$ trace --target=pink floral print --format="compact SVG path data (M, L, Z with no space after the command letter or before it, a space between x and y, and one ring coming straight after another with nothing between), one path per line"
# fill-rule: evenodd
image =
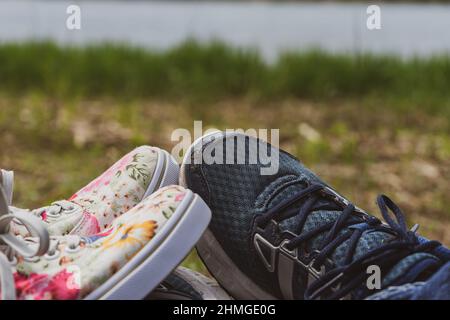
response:
M16 286L16 293L19 298L24 297L28 299L32 298L34 300L47 300L51 299L62 300L76 299L80 293L80 288L72 284L77 284L73 280L73 273L69 272L65 269L63 269L52 277L47 274L39 274L33 273L28 276L17 272L14 275Z
M179 186L171 186L160 189L137 206L118 218L112 223L111 228L101 233L81 238L78 250L67 251L67 236L55 237L58 242L57 251L60 255L54 259L49 259L44 256L33 262L20 258L14 269L17 299L81 299L97 288L125 265L163 229L166 223L185 197L186 190ZM70 270L72 266L79 271L80 281L78 286L74 284L74 274Z
M86 186L72 196L69 200L74 200L80 195L86 194L91 192L104 186L108 186L110 183L112 178L119 172L123 171L126 167L128 165L132 162L134 156L138 153L138 148L132 152L126 155L111 167L99 177L94 180ZM145 147L141 147L142 150Z

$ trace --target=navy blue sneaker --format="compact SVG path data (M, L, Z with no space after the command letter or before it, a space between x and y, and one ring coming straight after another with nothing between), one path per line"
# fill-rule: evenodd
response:
M388 287L423 281L430 277L449 260L449 251L438 242L426 240L416 234L417 226L408 230L401 210L386 195L379 196L377 202L386 223L366 213L339 194L291 155L255 138L235 133L216 132L199 139L189 149L183 161L180 174L180 183L201 196L212 210L213 217L209 227L196 247L201 258L211 273L225 290L237 299L363 299ZM380 279L369 285L370 270L378 270ZM279 170L272 174L263 174L263 168L270 166ZM279 162L269 164L267 159Z

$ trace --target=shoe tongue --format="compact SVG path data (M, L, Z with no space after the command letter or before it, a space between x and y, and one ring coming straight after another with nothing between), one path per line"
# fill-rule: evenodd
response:
M383 280L382 287L397 285L419 281L423 280L429 276L429 272L433 271L441 265L440 260L435 256L431 254L427 253L414 253L402 259L393 267L389 271L384 277Z
M397 262L390 270L386 271L382 270L382 287L402 284L416 281L428 270L434 269L438 263L439 259L431 254L423 253L415 253L404 258ZM258 198L256 202L256 207L258 212L264 212L273 207L283 200L294 195L305 188L304 179L297 177L283 177L272 183ZM395 239L392 234L385 232L366 229L363 233L358 242L354 251L353 260L355 260L369 252ZM302 233L314 230L328 223L335 221L342 212L340 211L317 210L310 213L307 218L303 228ZM345 260L350 240L347 240L336 248L330 257L334 262L336 267L345 265ZM297 234L298 219L298 215L280 222L280 228L284 231L290 231ZM325 231L306 242L308 251L318 250L328 231ZM352 228L362 227L367 228L367 226L362 224L353 226ZM319 199L318 204L322 201L326 202L329 200ZM345 232L348 228L344 228L341 232ZM367 290L361 290L362 293ZM367 294L363 293L363 297Z
M10 206L12 203L13 194L14 180L14 172L1 169L0 170L0 183L4 191L6 196L7 204Z

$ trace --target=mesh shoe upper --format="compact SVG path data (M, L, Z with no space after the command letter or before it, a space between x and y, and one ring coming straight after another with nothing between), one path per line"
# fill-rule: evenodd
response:
M203 197L213 212L213 216L210 229L222 248L243 273L265 290L276 297L286 298L277 272L269 272L266 265L271 253L264 247L257 249L254 243L257 230L257 217L261 217L287 199L291 198L305 190L308 186L317 185L332 192L341 202L348 203L346 199L339 195L291 155L283 151L279 152L279 171L272 175L261 175L262 162L251 165L249 147L255 138L245 137L245 150L237 148L238 142L234 142L234 158L241 157L246 160L245 164L191 164L185 166L186 185ZM273 227L258 231L271 246L279 246L284 240L314 232L314 236L303 242L300 252L305 252L312 256L318 254L332 226L342 215L342 209L331 203L330 199L319 197L309 211L299 231L299 215L291 214ZM333 248L323 265L325 272L341 267L392 241L397 239L396 233L379 229L372 229L355 215L351 215L346 223L352 224L351 228L360 228L360 236L352 251L352 259L347 262L350 239ZM392 264L383 271L383 287L401 282L411 282L425 276L427 270L434 270L442 263L441 259L428 252L412 254ZM307 288L312 282L307 270L296 267L291 280L293 287L293 298L303 298ZM300 210L308 200L300 199L284 210L292 212ZM360 298L367 294L363 286L358 290L351 291L351 298ZM236 137L227 137L226 139L209 143L222 145L223 150L230 152L225 141ZM349 230L343 228L334 237L338 237ZM414 275L408 278L404 276L406 271L412 271ZM275 149L269 145L269 155ZM422 268L412 270L421 263ZM359 208L354 211L363 212ZM224 151L223 162L226 156Z

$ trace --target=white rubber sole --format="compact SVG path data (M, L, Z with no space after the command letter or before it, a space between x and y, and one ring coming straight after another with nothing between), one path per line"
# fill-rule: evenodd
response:
M206 230L196 246L197 251L199 256L209 271L218 282L230 295L239 300L276 300L277 298L263 290L248 277L245 275L225 252L210 230Z
M211 231L207 229L199 241L196 246L199 256L209 271L224 289L232 296L236 299L245 300L275 300L277 298L263 290L241 271L238 267L226 253L223 249L220 244ZM185 174L187 162L185 161L191 156L193 152L201 152L202 148L201 145L222 138L226 138L243 134L230 132L221 132L217 131L206 135L199 138L191 145L186 154L181 165L180 174L180 184L184 187L188 188Z
M154 171L152 179L144 195L143 200L157 190L165 186L172 185L177 185L179 178L179 166L176 160L168 152L164 150L159 148L154 147L152 148L157 149L158 153L158 157L157 164Z
M144 298L162 282L169 274L172 270L176 268L195 245L207 227L211 218L211 214L210 210L204 201L197 195L187 189L187 194L172 216L163 227L149 243L145 246L122 268L92 293L84 299L89 300L105 299L112 300L139 300Z

